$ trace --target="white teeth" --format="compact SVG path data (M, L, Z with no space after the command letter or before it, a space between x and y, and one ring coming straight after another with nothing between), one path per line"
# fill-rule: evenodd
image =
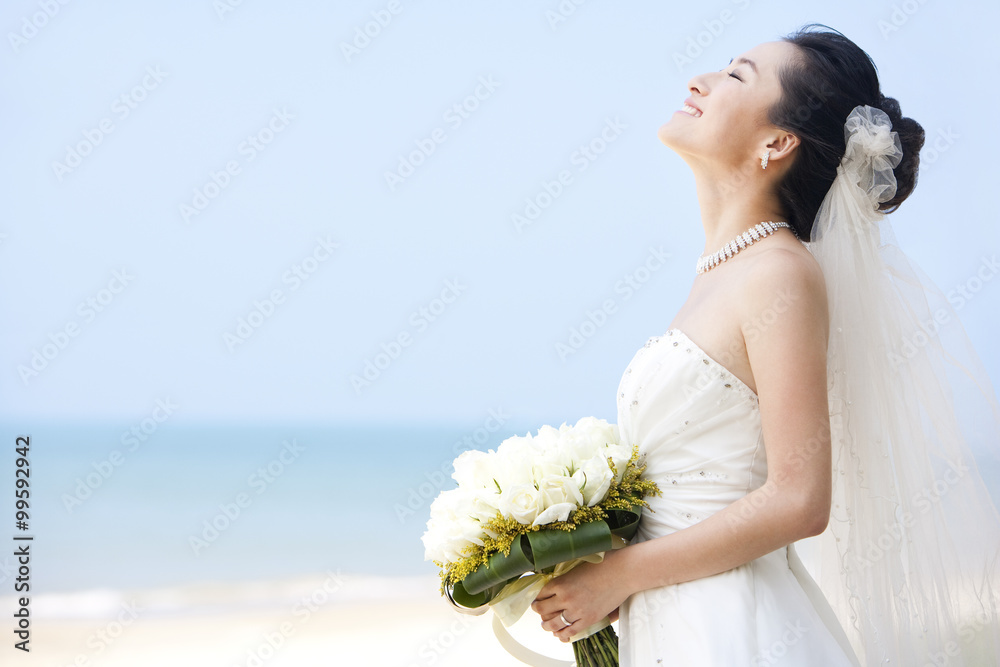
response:
M702 112L689 105L683 105L683 111L693 116L698 117L702 116Z

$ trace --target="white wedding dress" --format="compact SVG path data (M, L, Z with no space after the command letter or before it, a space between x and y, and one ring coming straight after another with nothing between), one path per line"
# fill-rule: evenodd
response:
M663 496L648 498L652 511L644 511L635 541L650 540L695 524L763 485L768 472L757 400L753 391L678 329L673 329L649 339L626 368L618 392L618 423L622 442L637 444L647 463L646 475L658 483ZM779 665L786 667L856 667L860 664L829 603L790 545L721 574L645 591L632 595L620 608L620 655L622 667L731 667Z

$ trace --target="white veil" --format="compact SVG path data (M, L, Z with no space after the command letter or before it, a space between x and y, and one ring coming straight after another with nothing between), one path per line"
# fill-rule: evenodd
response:
M821 535L799 543L802 561L831 603L863 666L896 665L903 667L1000 665L1000 519L981 475L1000 458L1000 411L992 386L949 301L897 246L886 215L876 209L895 194L896 184L892 169L903 156L899 139L884 111L861 105L851 112L845 126L847 150L817 216L808 247L821 265L827 282L831 319L828 371L834 481L832 514L828 529ZM987 464L977 469L974 453Z

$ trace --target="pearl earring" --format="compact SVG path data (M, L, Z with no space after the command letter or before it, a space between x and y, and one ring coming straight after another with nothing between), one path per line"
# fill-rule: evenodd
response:
M768 163L769 155L770 151L768 149L761 157L761 167L762 169L766 169Z

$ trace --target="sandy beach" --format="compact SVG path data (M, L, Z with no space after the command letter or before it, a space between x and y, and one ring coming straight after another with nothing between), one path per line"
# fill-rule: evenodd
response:
M48 667L201 667L300 667L342 665L401 667L445 666L512 667L522 664L501 649L490 627L492 613L473 617L454 612L438 595L435 577L380 578L351 576L332 573L277 582L237 584L207 584L139 591L92 591L58 595L40 595L32 599L30 655L4 646L4 665L44 665ZM527 645L554 658L572 659L571 650L537 628L538 617L530 612L511 631ZM0 598L0 608L7 619L16 602L10 597Z

